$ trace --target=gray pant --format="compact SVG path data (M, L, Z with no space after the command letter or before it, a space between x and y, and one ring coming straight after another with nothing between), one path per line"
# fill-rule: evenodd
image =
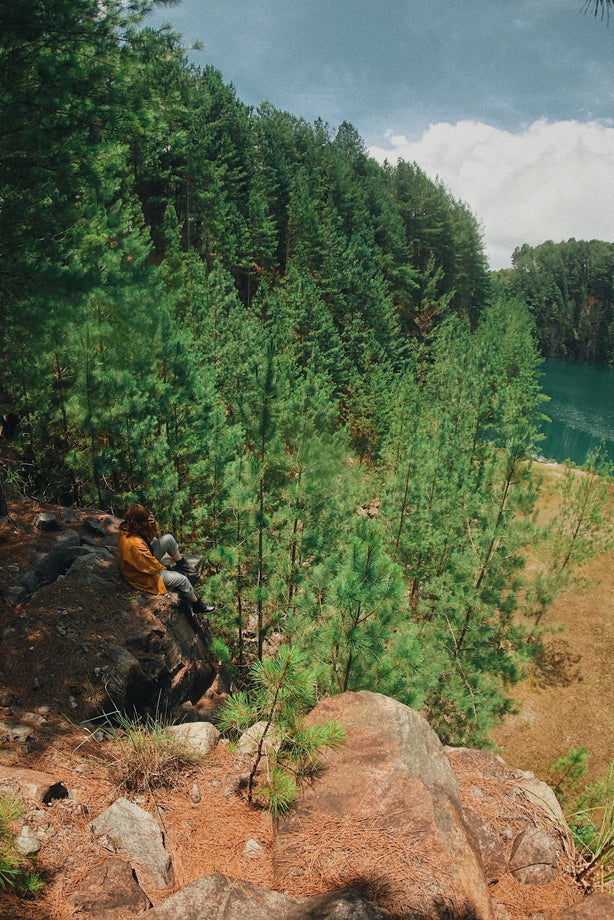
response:
M166 569L160 572L161 577L168 591L174 591L178 592L183 596L188 599L194 594L194 589L187 576L177 572ZM174 556L178 550L178 545L172 534L166 534L155 538L150 544L153 555L158 561L162 561L164 555Z

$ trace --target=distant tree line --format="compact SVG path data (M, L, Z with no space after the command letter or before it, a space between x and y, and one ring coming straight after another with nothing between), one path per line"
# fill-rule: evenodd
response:
M527 303L536 323L540 349L544 357L563 357L593 361L612 361L614 357L614 244L597 240L585 241L571 239L565 242L555 243L548 241L534 247L525 244L513 252L513 269L496 273L504 288Z
M319 693L375 687L427 712L444 740L480 743L511 704L510 689L539 646L539 625L567 570L555 562L578 534L560 525L551 559L532 516L537 494L530 459L539 438L541 396L534 322L522 298L492 296L478 223L469 210L415 164L377 165L351 125L311 124L266 105L245 107L215 69L190 65L178 35L142 27L149 3L109 0L16 0L5 10L0 43L0 268L1 289L0 392L20 422L17 442L23 483L48 500L95 504L122 514L127 504L140 500L206 555L218 610L213 626L219 655L239 676L265 657L273 635L307 653ZM526 555L539 538L541 565L524 574Z

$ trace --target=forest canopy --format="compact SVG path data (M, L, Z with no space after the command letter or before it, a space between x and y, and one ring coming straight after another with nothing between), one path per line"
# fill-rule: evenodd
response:
M148 3L109 0L13 0L0 37L0 267L3 327L0 345L0 403L18 418L19 465L4 464L3 474L51 501L97 505L120 514L138 500L205 554L217 610L214 626L219 656L238 676L280 636L308 653L320 693L371 687L425 710L444 741L481 743L511 704L510 688L539 648L539 622L565 576L579 530L554 524L552 550L540 549L543 565L525 575L527 552L546 537L533 524L537 485L530 466L541 424L540 358L532 315L520 297L492 295L479 225L470 210L413 163L376 164L351 124L310 123L265 103L254 109L243 104L215 68L191 65L177 34L143 27Z

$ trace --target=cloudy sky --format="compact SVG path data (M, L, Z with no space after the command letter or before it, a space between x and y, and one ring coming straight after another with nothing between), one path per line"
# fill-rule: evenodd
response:
M320 117L334 128L345 120L353 124L376 159L416 161L432 178L439 178L456 198L467 203L482 225L486 251L492 268L508 267L515 246L569 238L614 240L614 12L610 24L583 12L583 0L295 0L184 0L177 6L164 8L153 16L153 25L170 22L188 45L200 40L204 49L190 54L195 63L215 65L245 103L256 106L264 100L310 122Z

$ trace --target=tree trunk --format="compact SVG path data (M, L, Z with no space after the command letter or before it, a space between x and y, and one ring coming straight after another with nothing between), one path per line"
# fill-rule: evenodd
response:
M4 483L2 478L0 478L0 518L7 522L10 520L4 489Z

